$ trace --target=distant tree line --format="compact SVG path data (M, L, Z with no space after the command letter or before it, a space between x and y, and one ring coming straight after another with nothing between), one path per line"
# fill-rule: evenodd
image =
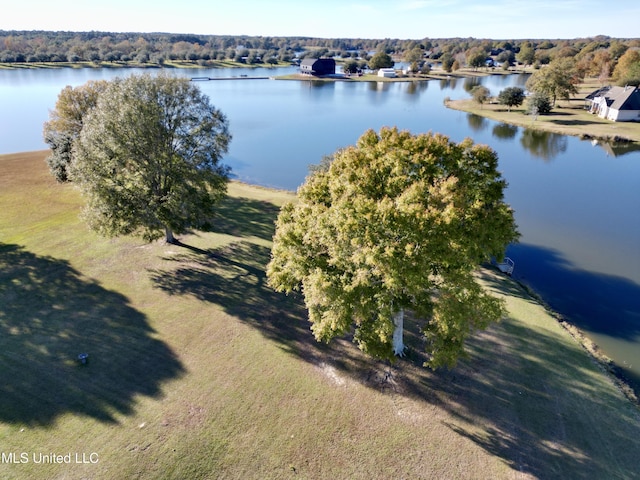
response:
M360 68L377 53L388 55L394 59L406 61L417 71L438 62L447 72L464 67L473 68L508 68L515 65L541 67L561 58L572 58L582 75L607 79L612 78L619 83L636 84L640 76L640 39L618 39L605 36L566 40L499 40L464 38L407 40L397 39L363 39L294 37L206 35L155 33L68 32L33 31L0 31L0 63L83 62L112 62L161 65L170 61L189 61L205 65L212 62L225 60L251 64L287 62L306 57L333 57L346 61L359 61ZM623 66L615 71L624 56Z

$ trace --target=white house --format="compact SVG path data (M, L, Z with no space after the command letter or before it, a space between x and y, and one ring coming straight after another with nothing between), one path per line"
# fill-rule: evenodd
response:
M395 78L396 76L396 71L392 68L380 68L378 71L378 75L379 77L390 78Z
M614 121L640 121L640 90L636 87L627 86L623 87L614 86L608 89L601 89L595 92L590 96L591 104L589 111L603 118Z

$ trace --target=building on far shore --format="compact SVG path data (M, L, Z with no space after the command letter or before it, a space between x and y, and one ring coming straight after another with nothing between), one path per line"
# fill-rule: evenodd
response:
M334 75L336 72L336 64L334 59L330 58L322 58L318 59L312 58L304 58L300 64L300 70L302 74L315 75L313 76Z
M589 112L598 115L599 117L618 122L627 121L640 121L640 90L638 87L628 86L625 87L614 86L602 88L593 92L584 99L590 103Z
M396 71L392 68L380 68L378 71L378 75L379 77L390 78L395 78L396 76Z

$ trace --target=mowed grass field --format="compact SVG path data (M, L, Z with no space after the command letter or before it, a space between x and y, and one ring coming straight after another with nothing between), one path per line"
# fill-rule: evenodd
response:
M78 216L83 201L74 186L56 184L43 161L47 152L0 155L0 479L287 479L556 479L628 479L640 477L640 424L638 412L555 320L512 281L487 269L479 272L479 280L508 303L509 317L471 339L468 356L454 370L433 372L423 368L418 321L408 321L407 343L412 347L407 359L390 364L365 358L346 338L329 345L317 344L311 335L301 299L275 294L266 286L264 271L279 205L293 198L292 194L232 183L214 232L182 235L182 246L143 242L134 238L104 239L89 231ZM62 455L59 463L37 463L51 455ZM77 363L78 353L89 353L87 365Z
M564 135L583 136L589 136L595 139L611 139L618 138L625 139L626 143L617 146L618 149L633 151L640 149L640 122L615 122L601 118L585 110L585 97L603 86L597 79L587 78L578 87L578 93L568 100L558 99L556 105L548 115L539 115L534 118L526 113L526 105L511 108L498 104L496 98L500 92L496 91L490 92L493 97L491 103L479 104L470 98L447 101L445 105L450 108L464 111L507 124L521 126L534 132L540 130Z

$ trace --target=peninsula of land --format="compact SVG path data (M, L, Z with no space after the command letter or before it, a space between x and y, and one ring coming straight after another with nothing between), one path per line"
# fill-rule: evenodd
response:
M578 86L578 94L567 100L560 100L549 114L536 116L528 115L524 105L509 110L507 106L498 104L495 98L500 92L491 92L492 100L484 104L480 104L470 98L466 99L446 100L445 105L450 108L463 111L505 123L565 135L571 135L596 141L628 143L627 147L632 150L640 149L640 122L614 122L590 113L585 107L585 97L602 86L596 79L588 79Z

